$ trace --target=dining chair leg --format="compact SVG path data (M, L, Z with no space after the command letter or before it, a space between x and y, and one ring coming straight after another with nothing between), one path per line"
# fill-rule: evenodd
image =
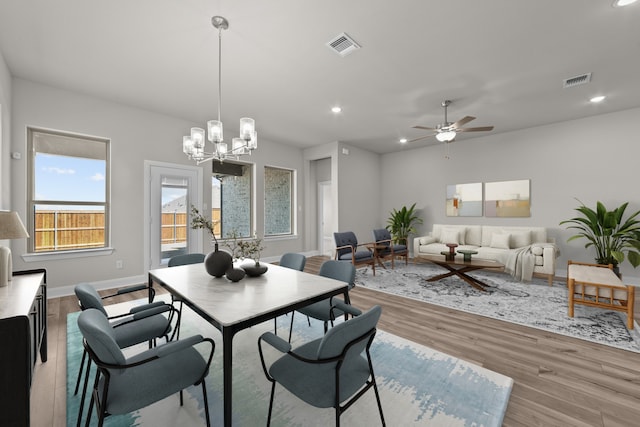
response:
M208 403L208 399L206 389L205 379L202 380L202 385L203 401L205 410L206 426L210 427L210 416Z
M85 373L81 398L78 414L77 427L80 427L81 423L82 415L84 409L84 405L86 397L91 367L91 360L92 359L88 358L86 367L85 368Z
M294 318L295 311L291 313L291 320L290 327L289 338L288 342L290 343L291 342L293 326Z
M83 350L83 353L79 370L78 374L75 388L74 392L74 396L77 395L82 376L84 366L87 354L86 350Z
M271 419L272 413L273 404L274 400L275 386L275 381L273 381L272 384L270 400L268 413L267 426L268 427L270 426Z

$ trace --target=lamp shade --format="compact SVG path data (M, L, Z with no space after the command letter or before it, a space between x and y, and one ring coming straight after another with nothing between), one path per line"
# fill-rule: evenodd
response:
M24 226L17 213L13 211L0 211L0 240L9 239L28 238L29 236Z

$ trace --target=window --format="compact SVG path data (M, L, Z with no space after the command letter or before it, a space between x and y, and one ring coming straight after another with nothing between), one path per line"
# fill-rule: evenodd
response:
M249 237L254 234L253 215L253 188L252 165L238 163L213 161L212 188L212 217L217 238L226 238L230 232L235 231L238 237Z
M109 238L108 220L109 210L109 140L34 129L28 129L29 159L29 207L28 212L29 252L55 252L104 248L108 246Z
M264 182L265 230L264 235L268 236L293 235L293 182L294 172L291 170L266 166L264 172Z

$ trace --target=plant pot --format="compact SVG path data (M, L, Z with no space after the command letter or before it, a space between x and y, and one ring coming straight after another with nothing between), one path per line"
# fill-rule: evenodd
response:
M237 282L241 280L241 279L245 277L245 270L244 270L240 268L230 268L226 273L226 278L231 281L233 282Z
M214 251L206 255L204 262L205 268L207 273L217 278L221 277L233 266L232 259L231 255L225 251L221 251L218 249L218 245L216 242Z
M256 277L261 275L265 273L268 269L267 265L262 265L258 264L256 265L243 265L242 268L246 273L249 277Z

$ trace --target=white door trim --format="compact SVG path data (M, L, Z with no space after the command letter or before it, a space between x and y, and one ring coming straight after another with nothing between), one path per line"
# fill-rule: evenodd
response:
M192 166L147 160L144 160L144 210L143 221L144 255L144 268L145 274L149 269L159 267L153 265L152 256L152 213L151 209L152 191L152 174L162 171L175 171L176 176L187 171L191 176L195 172L196 177L189 192L190 196L190 204L192 204L202 211L203 192L202 188L203 178L203 171L201 167ZM190 252L202 252L203 244L202 233L191 230L189 237Z

